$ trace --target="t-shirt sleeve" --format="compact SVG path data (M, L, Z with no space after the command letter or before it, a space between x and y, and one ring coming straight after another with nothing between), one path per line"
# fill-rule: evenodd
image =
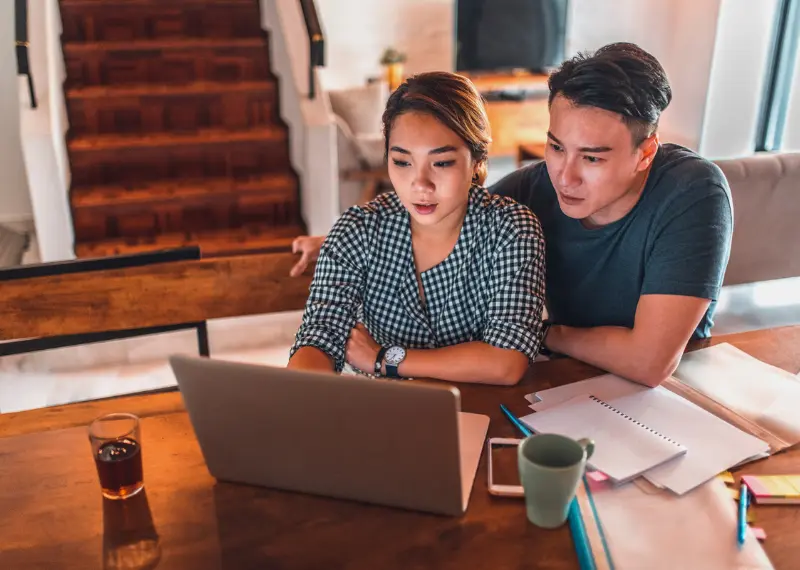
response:
M538 220L526 210L525 220L521 222L521 231L504 241L497 251L492 280L493 289L496 293L490 301L482 337L483 342L499 348L516 350L526 355L532 363L540 348L544 294L545 266L544 240Z
M341 372L345 362L345 349L348 336L356 323L358 308L363 302L366 262L364 256L367 230L363 211L356 207L347 211L334 225L321 248L300 328L290 352L290 358L302 346L314 346L333 358L336 372Z
M535 183L544 167L544 162L515 170L498 181L487 189L490 194L495 194L513 199L518 203L531 207Z
M664 213L654 227L653 245L646 260L642 294L665 294L689 296L713 300L717 300L729 256L733 227L733 216L730 198L725 188L716 183L708 181L699 181L682 192L664 209Z

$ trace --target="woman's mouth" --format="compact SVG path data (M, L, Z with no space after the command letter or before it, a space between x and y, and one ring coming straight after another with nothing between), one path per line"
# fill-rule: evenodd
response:
M429 215L435 212L436 208L437 208L437 204L412 204L416 212L421 215Z

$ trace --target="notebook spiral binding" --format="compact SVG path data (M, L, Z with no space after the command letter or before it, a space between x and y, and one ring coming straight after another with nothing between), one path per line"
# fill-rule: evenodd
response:
M645 425L633 418L622 412L613 406L598 398L590 394L590 398L596 402L612 411L642 428L667 441L678 447L682 448L683 446L676 441Z

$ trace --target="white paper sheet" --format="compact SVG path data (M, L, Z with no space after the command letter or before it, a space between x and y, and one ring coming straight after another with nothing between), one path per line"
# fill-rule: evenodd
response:
M800 383L797 376L758 360L729 344L725 343L685 354L675 374L678 379L742 416L765 428L790 444L800 443Z
M682 497L677 497L667 492L644 493L632 484L612 487L605 483L590 482L591 493L615 569L673 570L686 568L709 570L769 569L773 567L761 546L748 527L744 545L740 549L736 543L737 518L735 502L731 500L724 483L715 478Z
M661 387L651 389L622 379L610 374L536 393L542 402L530 406L537 411L551 407L581 394L591 394L605 401L651 428L685 446L688 450L686 454L646 472L644 476L656 486L665 487L678 494L682 494L711 479L717 474L746 460L766 454L769 449L766 443L744 432L679 396Z

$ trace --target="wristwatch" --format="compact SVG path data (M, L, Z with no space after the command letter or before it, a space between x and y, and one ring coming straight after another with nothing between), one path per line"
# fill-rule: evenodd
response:
M385 356L386 368L387 376L391 378L400 378L398 371L398 367L405 358L407 353L405 348L398 346L392 346L387 349Z
M383 361L386 353L388 349L385 347L381 347L379 350L374 367L374 374L377 376L381 376L382 366Z

